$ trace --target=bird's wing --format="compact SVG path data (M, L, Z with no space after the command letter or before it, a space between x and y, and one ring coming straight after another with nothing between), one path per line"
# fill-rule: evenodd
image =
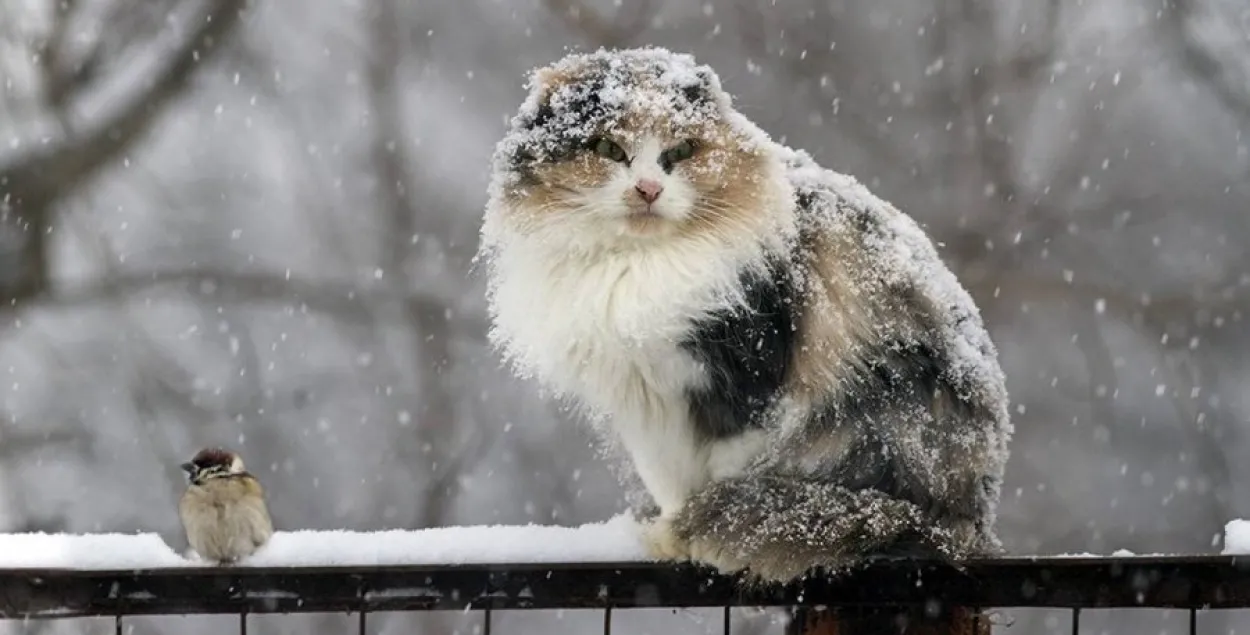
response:
M245 480L245 484L249 497L254 501L256 516L255 521L252 525L252 539L255 545L259 546L267 542L273 532L272 520L264 497L264 490L259 481L254 477L249 475Z

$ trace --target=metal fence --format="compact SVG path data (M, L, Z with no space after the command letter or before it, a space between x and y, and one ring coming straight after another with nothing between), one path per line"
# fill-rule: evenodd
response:
M643 608L723 607L723 634L732 634L731 607L789 607L809 616L817 610L833 615L888 611L935 613L960 607L979 620L984 609L1057 607L1070 610L1072 634L1078 631L1082 609L1161 608L1188 610L1188 633L1196 635L1199 610L1250 608L1250 557L1206 556L1198 557L1061 558L1017 558L971 561L957 567L917 561L881 562L846 576L812 578L783 587L747 584L694 566L645 563L294 568L183 568L129 571L102 571L26 569L0 571L0 618L24 620L98 616L114 618L119 635L128 616L148 615L238 614L240 634L247 634L248 615L280 613L353 613L363 635L371 613L386 611L479 611L484 635L491 635L493 611L525 609L602 609L604 634L611 635L613 611Z

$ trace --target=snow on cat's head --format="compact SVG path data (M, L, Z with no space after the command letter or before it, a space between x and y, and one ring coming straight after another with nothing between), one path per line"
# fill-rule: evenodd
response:
M712 68L696 64L693 58L654 47L570 55L531 74L528 96L496 151L486 230L537 236L569 248L640 245L676 236L730 237L760 230L776 196L776 162L765 135L734 111Z

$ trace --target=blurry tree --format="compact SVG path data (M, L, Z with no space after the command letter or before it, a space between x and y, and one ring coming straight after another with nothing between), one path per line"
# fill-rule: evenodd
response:
M51 243L68 222L61 214L61 204L89 186L98 175L122 159L152 129L170 103L177 101L199 69L229 36L242 17L243 0L215 0L141 4L118 2L102 5L68 0L47 3L42 25L9 21L24 33L8 33L33 61L28 92L14 91L13 75L8 75L0 101L18 128L0 158L0 335L9 327L21 327L21 312L27 304L48 299L58 292L52 281L56 267ZM11 428L2 435L4 455L26 454L39 445L64 445L84 452L87 440L69 428L53 426L30 430ZM145 80L137 82L131 64L149 57ZM102 281L95 291L102 294L111 291L118 281ZM103 94L112 94L107 107L91 103ZM47 529L39 519L28 519L32 527ZM165 21L178 27L170 33L160 25Z
M23 122L39 131L9 144L12 151L0 156L0 221L4 221L0 241L0 305L13 309L49 291L53 266L49 256L57 204L89 184L98 173L120 159L150 130L168 104L178 98L198 69L238 23L245 0L216 0L144 3L113 2L102 7L77 0L46 3L51 10L43 29L28 38L38 76L35 91L17 98L10 94L4 95L12 111L34 111L33 121ZM81 116L91 98L107 91L119 91L102 114ZM147 53L155 60L143 81L136 81L128 65ZM165 14L172 12L168 19L183 21L177 29L161 29Z

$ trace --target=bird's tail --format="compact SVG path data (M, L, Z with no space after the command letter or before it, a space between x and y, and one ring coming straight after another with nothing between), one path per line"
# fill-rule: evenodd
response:
M673 537L687 545L692 558L723 568L747 568L751 576L764 581L788 582L816 567L834 573L860 564L874 557L951 558L951 533L935 523L915 504L872 489L852 490L838 484L789 476L756 476L718 481L688 500L672 521Z

